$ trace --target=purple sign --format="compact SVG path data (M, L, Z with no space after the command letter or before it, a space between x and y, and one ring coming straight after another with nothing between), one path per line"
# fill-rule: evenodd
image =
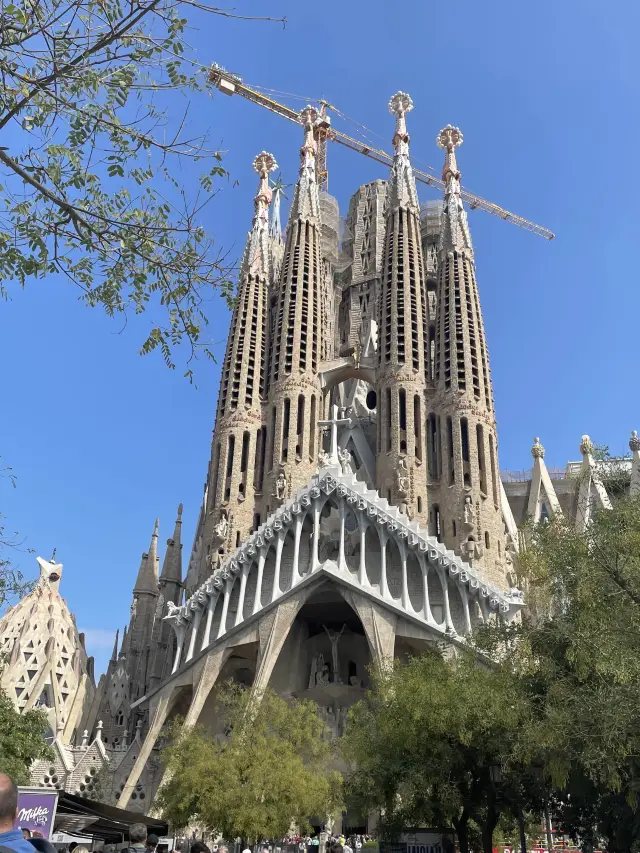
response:
M44 791L40 789L33 789L19 788L18 797L18 817L17 826L21 828L27 828L34 832L39 832L45 839L50 839L54 826L54 822L58 799L58 791Z

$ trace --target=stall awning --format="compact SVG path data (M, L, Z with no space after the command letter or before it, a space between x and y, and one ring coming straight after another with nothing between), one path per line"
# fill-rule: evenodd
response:
M102 838L107 843L116 843L128 840L128 829L132 824L141 823L146 825L149 833L153 833L159 836L166 836L168 832L168 824L140 813L121 809L64 792L60 792L54 830L82 836Z

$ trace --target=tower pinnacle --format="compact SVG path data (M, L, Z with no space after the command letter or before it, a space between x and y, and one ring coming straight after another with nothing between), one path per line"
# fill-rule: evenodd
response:
M396 126L393 140L393 144L395 153L391 170L387 195L387 209L410 208L415 212L419 211L419 206L415 182L411 167L409 156L409 136L406 125L405 114L413 109L413 103L411 98L407 93L398 92L389 99L389 112L396 117Z
M300 167L299 176L295 189L289 220L313 218L319 222L320 216L319 194L317 182L316 163L317 143L314 138L314 129L318 116L318 111L308 104L300 113L300 121L304 129L304 140L300 150Z
M388 105L390 113L396 117L396 130L392 142L396 154L404 153L408 155L408 150L409 136L407 132L405 115L413 109L413 102L410 96L406 93L400 91L391 97Z
M254 213L252 229L248 236L245 252L241 269L241 275L268 278L270 273L271 263L269 244L269 207L272 197L272 191L269 185L268 175L278 166L272 154L262 150L255 158L253 162L253 167L260 177L257 194L254 198Z
M444 204L440 248L446 251L460 251L465 250L472 251L472 244L466 214L463 205L460 189L460 179L461 175L457 165L455 149L463 143L463 135L460 129L451 125L447 126L441 130L436 138L437 146L445 150L445 161L443 169L443 180L446 185L444 197Z

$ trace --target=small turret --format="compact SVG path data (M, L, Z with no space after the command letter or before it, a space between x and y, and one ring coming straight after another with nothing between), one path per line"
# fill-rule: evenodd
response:
M151 592L156 593L158 584L158 563L157 548L159 520L156 519L154 528L148 553L143 553L139 570L134 589L134 593L145 592Z
M167 548L160 577L160 586L172 581L181 584L182 580L182 567L181 554L182 550L181 535L183 504L179 504L173 537L167 541Z

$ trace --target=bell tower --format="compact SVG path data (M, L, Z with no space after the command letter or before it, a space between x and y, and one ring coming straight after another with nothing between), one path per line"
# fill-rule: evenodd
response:
M435 348L435 376L439 442L438 467L439 489L438 502L432 509L437 534L446 545L474 565L484 568L489 578L499 583L504 581L505 532L502 516L495 414L488 353L475 273L474 255L468 223L460 192L460 172L457 166L455 149L462 144L463 136L459 128L448 125L438 135L436 144L446 152L442 179L446 183L438 260L437 312Z
M418 196L409 157L409 137L404 116L414 107L410 96L399 91L389 102L389 110L397 121L393 144L395 152L386 194L385 225L382 278L378 310L378 343L379 363L376 382L378 422L376 478L379 494L404 510L411 519L426 520L428 512L426 460L425 455L425 412L429 356L428 347L428 309L422 253Z

